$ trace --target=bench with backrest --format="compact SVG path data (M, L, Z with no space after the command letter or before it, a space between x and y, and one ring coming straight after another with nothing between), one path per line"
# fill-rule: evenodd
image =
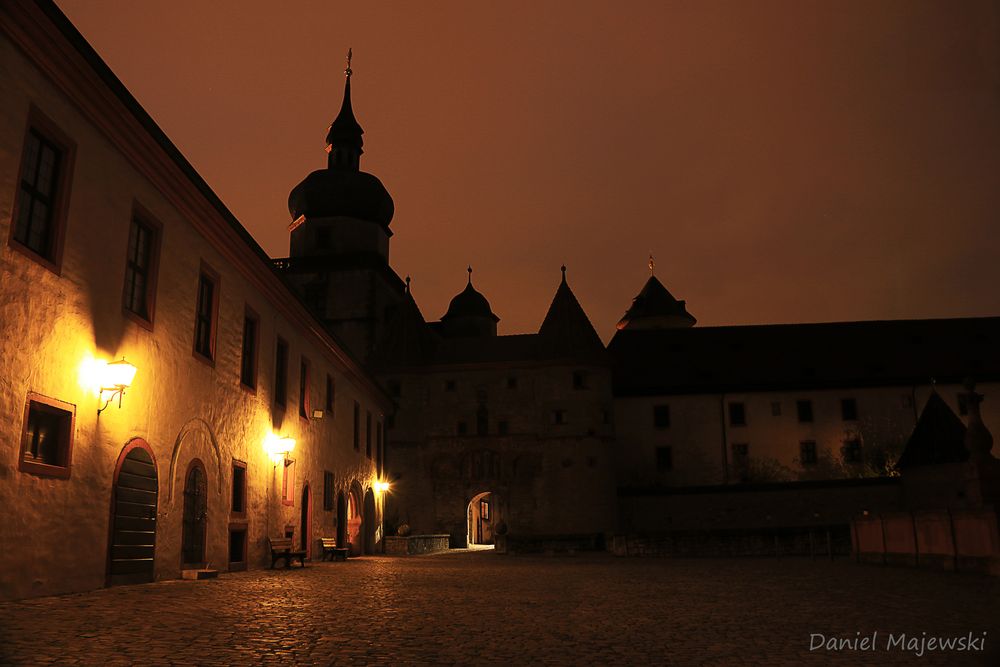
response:
M268 538L269 545L271 556L271 569L273 569L277 561L284 558L286 568L290 567L292 561L297 559L304 568L304 559L307 555L305 550L294 550L292 546L292 538Z
M346 548L338 547L336 539L326 537L321 539L323 555L321 559L335 561L346 561L350 549Z

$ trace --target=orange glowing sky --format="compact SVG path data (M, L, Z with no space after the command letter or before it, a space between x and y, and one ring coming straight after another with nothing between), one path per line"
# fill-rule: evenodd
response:
M605 340L646 279L648 253L656 255L656 274L704 325L1000 314L1000 4L988 1L636 2L235 2L57 0L60 7L270 255L287 256L287 192L308 173L326 164L322 139L342 100L344 53L354 47L353 109L366 131L362 169L379 176L396 201L390 261L400 276L411 275L417 300L427 319L437 319L466 282L466 264L474 266L474 284L490 299L503 333L536 331L559 282L559 264L568 264L570 284Z

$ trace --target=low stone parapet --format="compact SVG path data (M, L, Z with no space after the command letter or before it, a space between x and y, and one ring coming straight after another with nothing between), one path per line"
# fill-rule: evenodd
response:
M384 538L386 555L405 556L426 554L447 551L449 547L449 534L433 534L431 535L416 535L403 537L397 536L388 536Z

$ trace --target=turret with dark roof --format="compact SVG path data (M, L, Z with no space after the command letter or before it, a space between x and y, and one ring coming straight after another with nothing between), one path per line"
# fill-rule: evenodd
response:
M394 203L379 178L359 170L364 131L354 116L351 99L351 69L349 52L343 101L338 115L331 125L326 138L328 157L327 169L314 171L292 190L289 197L289 211L294 222L304 215L306 219L315 218L345 217L374 222L382 226L387 234L391 234L388 228L394 213Z
M566 281L566 267L562 266L562 279L546 315L539 330L540 343L555 357L583 358L604 357L605 348L585 312Z
M696 319L686 311L685 301L675 299L655 276L651 275L638 295L634 298L631 306L617 325L617 329L654 329L691 327L696 323Z
M965 445L966 427L948 406L936 391L932 391L912 433L896 466L901 470L921 466L964 462L970 457Z
M471 281L472 270L471 265L468 269L469 276L467 285L464 290L453 298L446 313L441 319L440 332L447 337L473 337L496 336L499 317L494 314L486 297L474 288Z

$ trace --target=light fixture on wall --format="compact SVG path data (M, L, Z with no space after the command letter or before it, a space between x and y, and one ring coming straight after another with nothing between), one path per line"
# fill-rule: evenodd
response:
M296 442L293 438L270 433L265 439L264 444L264 449L272 460L275 466L284 460L288 453L293 450Z
M111 392L102 407L98 409L98 416L117 396L119 409L121 405L121 400L126 389L130 387L138 369L123 357L120 360L108 363L100 370L100 398L104 398L104 392Z
M389 483L385 481L377 481L374 486L376 492L382 494L386 493L390 487Z

